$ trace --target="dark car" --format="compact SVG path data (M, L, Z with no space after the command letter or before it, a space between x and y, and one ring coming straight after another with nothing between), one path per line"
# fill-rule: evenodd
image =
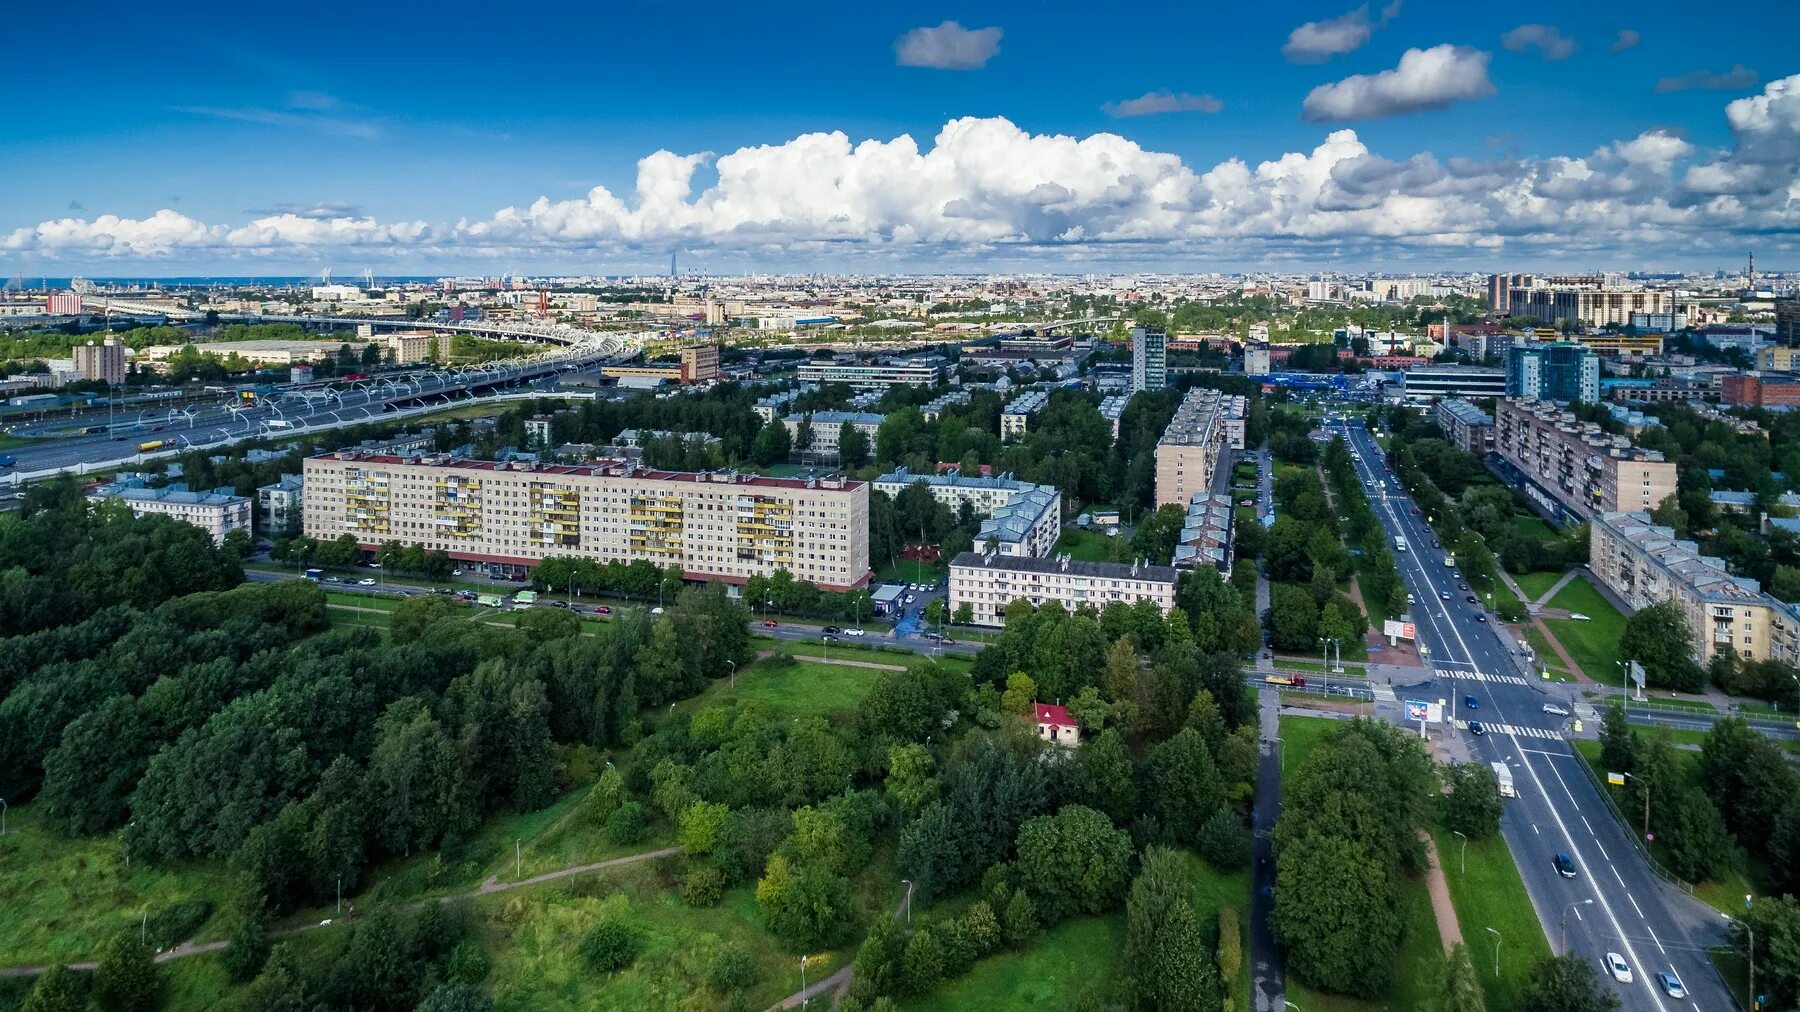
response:
M1467 603L1478 603L1478 600L1476 596L1472 594L1465 595Z
M1478 613L1475 617L1476 621L1480 623L1486 623L1487 621L1485 614Z
M1466 695L1464 702L1465 708L1470 710L1479 709L1479 702L1477 698L1471 695Z
M825 626L822 631L824 634L837 634L841 632L841 628L834 626Z
M840 641L837 635L828 633L823 635L821 638L823 642L831 643Z
M1468 724L1468 729L1471 734L1475 736L1481 736L1485 734L1485 730L1479 721L1470 721Z
M1578 877L1572 857L1565 853L1557 853L1554 859L1554 865L1556 870L1561 877L1572 879Z

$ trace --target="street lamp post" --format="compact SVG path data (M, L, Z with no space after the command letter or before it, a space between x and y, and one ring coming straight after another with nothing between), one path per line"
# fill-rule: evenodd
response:
M1559 949L1566 953L1567 949L1566 938L1568 912L1576 907L1583 905L1590 905L1595 901L1591 898L1569 904L1564 908L1561 919L1561 927L1559 939Z
M1273 740L1278 752L1278 759L1282 772L1285 773L1285 750L1283 746L1283 739L1276 736Z
M1495 946L1495 976L1498 978L1500 974L1500 950L1503 939L1501 933L1492 927L1485 927L1486 932L1493 933L1496 939Z
M809 1006L809 996L804 996L807 988L806 979L806 967L808 956L803 954L800 959L800 964L802 979L803 1008Z
M730 668L730 687L735 690L736 664L735 660L728 661Z
M906 887L904 903L906 919L910 925L911 919L911 903L914 886L913 880L903 879L902 882Z
M1462 832L1453 830L1454 835L1461 839L1461 849L1459 874L1466 875L1466 854L1467 838Z

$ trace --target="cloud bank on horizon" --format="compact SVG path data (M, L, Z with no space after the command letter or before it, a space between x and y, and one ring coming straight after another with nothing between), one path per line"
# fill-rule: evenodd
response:
M775 258L827 251L900 259L944 252L986 257L1009 250L1085 262L1115 257L1175 259L1229 247L1234 258L1317 255L1382 257L1424 249L1444 259L1488 259L1498 249L1583 256L1639 247L1739 251L1752 236L1800 235L1800 74L1725 105L1732 144L1702 150L1668 129L1648 131L1586 152L1536 159L1442 159L1426 151L1391 158L1372 151L1353 129L1336 129L1314 147L1253 164L1236 157L1202 168L1110 132L1080 137L1029 133L1004 117L951 119L923 149L911 135L856 141L837 130L719 154L657 151L638 160L635 192L624 196L598 186L579 199L537 200L454 222L382 221L351 206L275 206L241 224L204 222L167 208L143 218L70 216L0 233L0 253L74 262L134 262L212 257L251 262L347 253L382 259L547 258L702 247ZM1441 46L1406 52L1395 69L1320 86L1306 100L1306 119L1324 123L1403 113L1491 95L1485 52ZM1203 97L1152 94L1120 114L1206 107ZM967 64L981 52L953 46L937 52L943 65ZM702 168L716 172L716 182L696 187Z

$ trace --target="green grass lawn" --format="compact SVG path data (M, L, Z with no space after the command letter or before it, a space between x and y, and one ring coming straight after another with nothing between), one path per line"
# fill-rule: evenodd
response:
M1601 682L1611 681L1619 660L1618 644L1624 631L1625 619L1584 577L1573 580L1553 597L1547 606L1589 616L1588 622L1569 619L1546 619L1545 623L1589 678Z
M1513 575L1513 579L1529 597L1531 602L1538 600L1562 577L1563 573L1559 571L1536 570L1531 572Z
M1130 539L1122 537L1107 537L1104 533L1066 528L1055 550L1059 554L1071 554L1076 560L1102 562L1120 561L1116 556L1130 557Z
M1469 948L1490 1009L1518 1008L1521 992L1529 976L1529 968L1538 958L1550 955L1548 943L1504 838L1497 834L1487 839L1469 841L1465 850L1461 840L1442 827L1433 827L1433 834L1465 943ZM1491 927L1501 935L1499 976L1494 975L1494 936L1486 930Z
M364 594L341 591L326 591L327 604L391 612L399 605L399 599L370 593Z
M117 931L138 925L143 913L194 898L212 900L215 910L213 920L199 929L199 938L220 938L218 910L231 894L231 874L222 863L151 863L139 859L127 868L122 841L117 833L96 837L69 837L43 826L33 805L17 805L9 811L6 836L0 836L0 897L4 897L5 916L0 917L0 965L91 959L105 938Z
M697 698L676 705L677 712L686 712L733 700L756 701L766 705L776 714L785 717L844 714L851 712L883 670L852 665L796 661L792 666L776 666L764 661L748 667L738 675L735 690L728 679L716 682ZM879 663L896 663L889 659Z
M1717 709L1715 705L1707 700L1687 698L1677 696L1660 694L1654 690L1646 692L1647 702L1662 708L1669 708L1716 713ZM1637 702L1634 695L1632 702Z
M1103 1007L1116 1001L1126 933L1123 911L1099 917L1085 917L1066 921L1052 928L1027 949L1006 952L981 960L966 973L942 985L930 994L906 1002L902 1007L923 1012L962 1010L1030 1010L1071 1007L1085 995L1093 995Z
M1557 538L1557 534L1551 526L1535 514L1516 514L1511 519L1511 523L1515 530L1526 537L1539 542L1551 542Z
M900 560L876 574L875 581L877 585L895 583L909 584L920 583L934 583L942 579L947 571L947 565L935 566L920 562L907 560Z
M1519 626L1520 631L1531 647L1538 667L1540 671L1547 667L1551 672L1553 677L1570 678L1572 674L1563 663L1561 657L1550 645L1549 641L1535 624L1527 622Z

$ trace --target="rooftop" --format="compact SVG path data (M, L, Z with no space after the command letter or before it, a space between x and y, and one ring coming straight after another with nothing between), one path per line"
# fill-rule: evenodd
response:
M1594 518L1640 551L1673 582L1689 587L1704 601L1729 604L1748 603L1775 605L1776 601L1761 590L1760 584L1753 579L1729 575L1724 559L1701 555L1695 542L1677 539L1672 528L1654 525L1646 513L1605 513Z
M835 477L812 479L766 477L754 473L733 471L687 472L664 471L646 468L631 460L611 459L581 465L523 461L499 462L444 454L407 456L351 451L319 453L309 460L379 466L427 466L479 472L505 472L577 477L612 476L643 480L729 484L788 489L821 488L829 490L853 490L866 484L859 481Z
M971 551L959 554L951 562L952 567L979 568L1038 573L1049 575L1060 574L1102 579L1150 581L1173 584L1177 581L1178 571L1172 567L1135 563L1115 563L1075 560L1066 555L1040 558L984 554Z

